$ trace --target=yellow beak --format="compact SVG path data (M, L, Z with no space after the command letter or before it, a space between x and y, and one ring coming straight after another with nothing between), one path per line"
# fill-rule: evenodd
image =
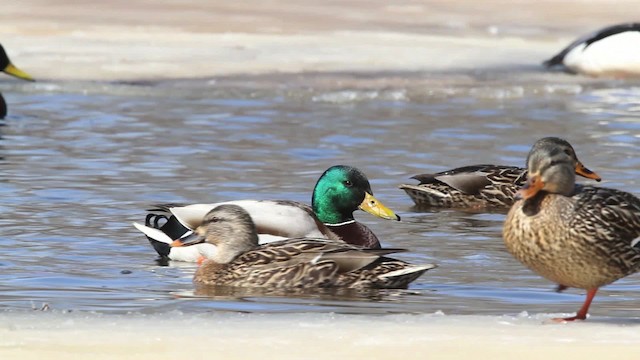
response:
M10 62L9 64L3 71L8 74L21 79L29 81L35 81L30 75L19 69L12 64Z
M375 216L385 219L394 220L400 221L400 217L397 215L390 209L380 202L372 195L365 191L365 198L359 206L360 209Z

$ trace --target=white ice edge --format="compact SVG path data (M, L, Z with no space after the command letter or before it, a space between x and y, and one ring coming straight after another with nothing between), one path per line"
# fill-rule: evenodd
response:
M371 358L385 359L406 356L413 358L481 359L486 358L558 358L587 355L591 358L601 355L611 358L630 358L640 353L640 346L637 341L640 322L638 318L626 320L603 318L592 318L585 322L563 324L549 323L548 318L567 314L543 314L530 316L525 313L515 316L473 316L436 314L363 316L326 313L291 314L185 313L109 315L86 313L25 312L0 314L0 356L4 359L67 358L71 356L101 358L167 359L204 356L229 359L266 358L290 359Z

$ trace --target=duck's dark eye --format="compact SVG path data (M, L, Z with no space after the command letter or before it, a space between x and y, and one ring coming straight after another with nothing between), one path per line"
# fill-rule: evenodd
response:
M570 156L573 156L572 152L568 149L566 149L565 148L564 153Z
M353 185L351 181L349 180L345 180L344 183L345 186L350 187Z

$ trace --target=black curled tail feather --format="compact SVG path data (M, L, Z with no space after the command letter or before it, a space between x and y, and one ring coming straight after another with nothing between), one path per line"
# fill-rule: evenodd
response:
M145 225L159 230L166 234L166 235L172 239L178 239L185 235L190 230L183 226L174 216L168 217L166 215L149 213L145 219ZM164 242L158 241L147 236L147 238L152 246L161 257L168 257L171 250L171 246Z

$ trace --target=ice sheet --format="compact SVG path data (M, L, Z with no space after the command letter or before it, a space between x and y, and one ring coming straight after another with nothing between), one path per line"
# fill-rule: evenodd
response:
M598 1L569 1L553 4L524 1L497 1L476 3L472 1L390 3L381 0L362 2L353 1L332 3L285 0L266 2L233 3L218 1L130 1L88 2L27 0L3 5L0 30L4 35L2 41L15 63L38 79L59 80L119 80L173 78L197 78L221 75L283 72L290 73L316 71L444 71L490 67L537 66L581 34L609 24L628 20L627 8L637 5L632 1Z
M526 313L515 316L490 317L478 316L447 316L441 313L422 315L394 315L371 317L352 315L314 314L259 315L255 314L218 313L199 315L176 313L157 315L102 315L74 313L70 314L33 312L29 313L7 313L0 315L1 358L6 359L63 359L76 358L109 359L113 358L148 359L206 358L211 359L303 359L426 358L449 359L557 359L571 357L631 359L640 355L640 346L637 341L640 319L611 323L604 319L592 319L587 322L557 324L548 322L549 315L529 317Z

